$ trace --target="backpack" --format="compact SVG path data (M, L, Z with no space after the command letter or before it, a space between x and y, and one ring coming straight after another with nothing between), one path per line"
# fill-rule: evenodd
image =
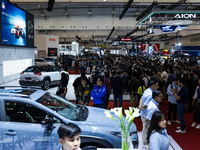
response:
M175 80L176 76L175 74L171 74L168 78L167 82L167 86L173 82Z
M148 81L147 84L146 89L149 88L149 84L150 80L149 78L145 76L145 77Z

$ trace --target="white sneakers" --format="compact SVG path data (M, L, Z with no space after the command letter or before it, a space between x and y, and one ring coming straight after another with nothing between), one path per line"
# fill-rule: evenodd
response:
M200 129L200 124L197 125L195 122L192 123L191 127L195 127L196 129ZM180 128L180 127L177 127L178 130L175 131L176 133L186 133L186 129L182 131ZM196 126L196 127L195 126Z
M186 129L182 131L180 128L182 127L177 127L178 130L174 131L177 133L186 133Z
M194 121L191 126L191 127L195 127L196 125L196 123Z
M181 123L177 120L173 120L173 123L179 124ZM168 125L172 125L171 121L169 119L167 122Z
M197 125L195 122L192 123L191 127L195 127L196 129L200 129L200 124ZM196 126L196 127L195 126Z
M196 129L200 129L200 124L196 126Z
M173 123L180 124L180 121L176 120L173 120Z
M143 147L141 148L148 149L149 149L149 146L147 145L143 145Z
M167 122L168 125L171 125L171 121L169 119Z
M186 129L182 131L181 129L174 131L177 133L186 133Z

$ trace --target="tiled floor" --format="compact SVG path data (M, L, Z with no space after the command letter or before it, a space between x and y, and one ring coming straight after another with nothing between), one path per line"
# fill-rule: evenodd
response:
M75 97L73 85L72 85L75 79L81 75L70 75L70 79L68 85L68 91L66 95L66 99L71 100L75 100ZM170 135L170 149L168 150L183 150L180 147L172 137ZM15 80L8 82L0 85L1 86L20 86L18 80ZM142 133L140 132L138 132L139 142L139 149L142 150L147 150L142 148ZM53 87L48 90L48 91L54 93L56 93L57 87ZM126 100L130 100L130 99L129 95L123 95L123 99ZM110 98L110 100L113 100L113 95L111 95Z

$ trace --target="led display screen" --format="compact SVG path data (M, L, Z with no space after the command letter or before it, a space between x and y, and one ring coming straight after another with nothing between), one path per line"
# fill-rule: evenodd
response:
M34 32L33 15L17 7L11 3L6 1L7 0L1 0L1 43L2 45L6 45L21 46L34 47Z
M170 32L174 31L177 27L178 26L161 26L161 30L164 32Z
M48 56L57 56L57 48L48 48Z
M188 25L172 25L174 26L169 25L163 26L161 24L160 29L164 32L171 32L175 31L182 30L188 27Z

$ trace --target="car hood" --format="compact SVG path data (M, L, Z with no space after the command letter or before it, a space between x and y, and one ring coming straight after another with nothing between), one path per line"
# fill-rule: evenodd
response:
M121 128L118 123L114 120L106 116L107 115L103 112L108 110L106 109L99 108L93 107L91 107L87 106L87 107L89 111L87 119L85 121L86 124L88 125L103 126L115 128L116 129L112 129L115 130L119 131L119 128L121 131ZM112 111L111 114L113 117L114 118L119 121L119 119ZM130 130L136 130L136 127L134 123L131 126Z

